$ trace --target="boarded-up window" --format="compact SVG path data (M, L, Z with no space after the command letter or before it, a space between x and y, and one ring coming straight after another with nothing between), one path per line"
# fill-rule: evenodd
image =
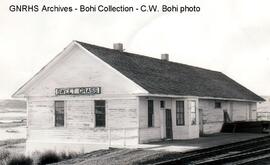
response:
M58 127L63 127L64 125L64 110L65 112L64 108L65 110L64 105L64 101L55 101L55 126Z
M153 100L148 100L148 127L153 127L153 113L154 109Z
M191 125L196 125L196 102L194 101L190 101L189 103L190 111L190 115Z
M105 105L105 100L96 100L95 103L95 126L98 127L105 127L105 123L106 117L105 119L106 114Z
M176 125L184 125L184 101L176 101Z

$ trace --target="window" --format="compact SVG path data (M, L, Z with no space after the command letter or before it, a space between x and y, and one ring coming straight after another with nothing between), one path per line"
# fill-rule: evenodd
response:
M191 125L196 125L196 102L194 101L190 101L189 103L190 111L190 115Z
M148 100L148 127L153 127L153 113L154 109L153 100Z
M176 101L176 125L184 125L184 101Z
M105 127L105 114L106 116L105 109L105 100L96 100L95 103L95 126L98 127Z
M55 127L63 127L64 125L64 108L65 110L64 105L64 101L55 101Z
M221 108L221 102L216 101L215 104L215 108Z
M165 108L165 101L161 100L163 101L160 101L160 108Z

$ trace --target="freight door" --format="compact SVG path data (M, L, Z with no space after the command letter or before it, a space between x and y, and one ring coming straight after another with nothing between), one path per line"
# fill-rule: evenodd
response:
M166 109L166 138L168 139L172 139L173 138L172 125L171 110L172 109Z

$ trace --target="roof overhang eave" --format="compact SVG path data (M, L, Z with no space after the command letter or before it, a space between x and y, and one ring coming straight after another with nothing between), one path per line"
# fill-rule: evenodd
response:
M200 99L217 100L233 101L250 102L262 102L264 101L254 100L245 99L229 98L217 97L201 96L184 95L176 95L160 94L152 94L148 93L150 94L137 94L137 96L139 96L144 97L142 96L149 97L158 97L175 98L195 98Z

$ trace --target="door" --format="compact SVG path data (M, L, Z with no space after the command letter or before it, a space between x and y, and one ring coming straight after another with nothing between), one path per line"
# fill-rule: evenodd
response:
M200 133L199 131L201 137L203 134L203 110L201 109L199 109L199 129Z
M172 122L171 113L171 109L166 109L166 138L168 139L172 139L173 138L172 127Z

